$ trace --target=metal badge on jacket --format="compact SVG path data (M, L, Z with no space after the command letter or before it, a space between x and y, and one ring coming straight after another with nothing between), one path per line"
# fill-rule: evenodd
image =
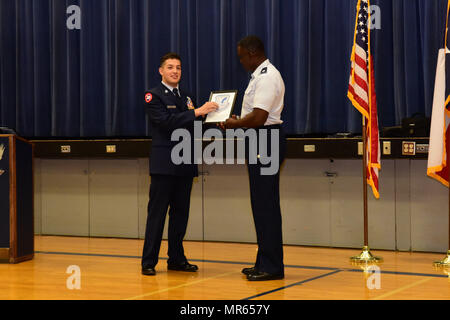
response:
M191 110L195 109L194 105L190 97L188 95L187 99L187 103L186 104L189 110Z

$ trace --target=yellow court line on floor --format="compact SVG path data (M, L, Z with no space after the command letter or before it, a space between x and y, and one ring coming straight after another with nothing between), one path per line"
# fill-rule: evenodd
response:
M141 295L135 296L130 298L122 299L125 300L131 300L138 299L160 293L169 291L170 290L176 289L193 285L203 282L213 279L237 273L236 271L232 272L225 273L212 277L210 277L203 279L195 281L172 287L151 292Z
M387 293L371 299L372 300L379 300L395 294L397 293L405 290L416 286L420 284L424 283L432 279L428 278L427 279L423 279L415 282L408 285L406 285L395 290L391 291Z

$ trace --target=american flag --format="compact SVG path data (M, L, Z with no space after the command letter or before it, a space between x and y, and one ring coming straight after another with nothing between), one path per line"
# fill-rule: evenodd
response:
M349 84L348 97L351 101L354 107L362 114L366 129L367 182L372 188L373 193L376 198L379 198L379 170L381 169L380 158L379 135L374 73L373 62L370 45L370 0L358 0L355 26L354 41L351 59L351 72Z

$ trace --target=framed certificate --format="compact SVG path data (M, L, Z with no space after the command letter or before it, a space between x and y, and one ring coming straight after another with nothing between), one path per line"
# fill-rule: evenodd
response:
M237 90L229 90L225 91L211 91L209 102L215 102L220 106L217 110L212 112L208 114L205 120L205 123L212 123L223 122L227 120L231 116L234 106L237 94Z

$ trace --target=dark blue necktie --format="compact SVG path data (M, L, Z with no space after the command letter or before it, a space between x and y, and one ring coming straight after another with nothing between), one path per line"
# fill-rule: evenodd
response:
M174 95L178 98L180 98L179 92L177 88L174 88L173 91Z

